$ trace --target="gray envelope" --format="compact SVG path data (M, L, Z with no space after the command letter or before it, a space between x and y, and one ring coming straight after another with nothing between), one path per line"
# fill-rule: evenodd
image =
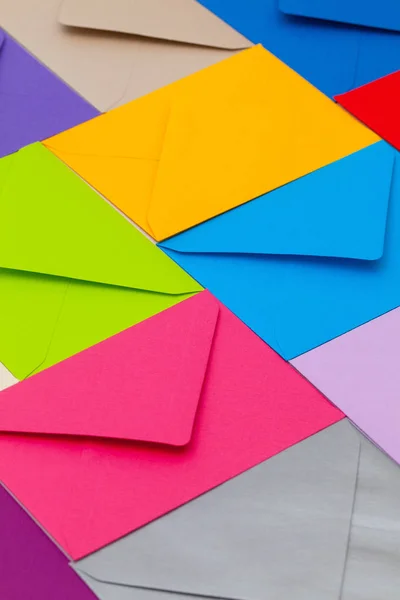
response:
M242 600L338 600L342 588L351 524L360 452L360 434L344 420L287 450L160 519L74 564L76 570L102 600L185 600L192 594L204 597L219 597Z

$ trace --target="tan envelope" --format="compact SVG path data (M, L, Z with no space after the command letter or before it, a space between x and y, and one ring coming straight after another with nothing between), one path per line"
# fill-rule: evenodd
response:
M252 45L243 37L194 0L64 0L0 0L0 25L39 59L100 110L104 111L129 101L221 60L238 50Z

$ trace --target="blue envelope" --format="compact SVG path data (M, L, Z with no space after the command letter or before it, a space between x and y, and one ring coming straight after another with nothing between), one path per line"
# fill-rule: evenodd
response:
M319 19L396 31L400 31L400 2L397 0L379 0L379 2L372 0L279 0L279 7L284 13L299 16Z
M159 246L172 258L220 300L285 359L292 359L400 305L400 157L386 142L378 142L369 147L231 211L166 240Z
M12 153L33 142L39 141L79 124L98 115L99 111L82 98L60 79L40 63L21 46L0 29L0 158Z
M376 29L302 18L284 14L279 5L279 0L198 0L202 4L255 43L260 43L330 97L366 83L400 69L400 33ZM372 4L379 10L382 3L371 0L364 0L365 5ZM321 5L330 0L315 0ZM354 4L354 0L348 0L347 4Z

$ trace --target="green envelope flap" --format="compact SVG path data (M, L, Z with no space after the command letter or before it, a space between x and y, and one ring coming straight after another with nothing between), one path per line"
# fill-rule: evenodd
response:
M37 143L24 148L6 159L6 168L0 167L0 268L24 271L168 294L180 294L200 291L201 287L187 274L153 244L64 164L41 144Z
M23 379L119 332L179 302L202 288L54 156L40 144L35 144L0 160L0 361L19 379Z

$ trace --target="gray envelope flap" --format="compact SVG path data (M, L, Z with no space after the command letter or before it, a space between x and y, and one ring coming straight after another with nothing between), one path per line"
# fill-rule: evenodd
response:
M301 600L338 600L345 564L359 458L359 437L347 421L343 421L311 437L164 517L75 564L75 568L95 579L105 582L192 594L249 600L286 600L291 597Z
M370 442L361 436L361 452L356 497L353 516L348 557L344 579L342 600L398 600L400 585L400 467Z

